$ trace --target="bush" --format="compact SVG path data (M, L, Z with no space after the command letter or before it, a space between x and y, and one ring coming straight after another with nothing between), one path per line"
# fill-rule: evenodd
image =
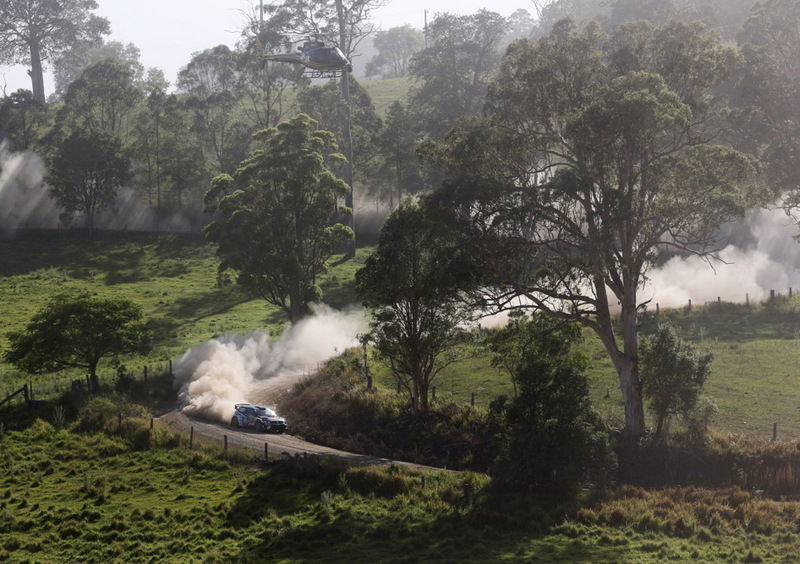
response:
M615 463L607 431L591 407L586 376L586 359L574 349L581 336L580 328L573 324L565 324L536 314L530 319L519 317L492 339L495 354L503 354L509 370L513 373L518 393L514 399L499 398L492 403L490 411L503 422L502 453L495 471L502 479L530 484L547 490L564 491L572 490L588 479L602 484ZM509 349L516 352L512 355L508 354Z
M706 379L709 375L713 354L698 355L693 346L680 338L672 327L666 324L657 326L654 334L643 338L640 345L641 376L643 384L643 394L656 418L656 435L660 437L671 415L682 415L687 419L696 405ZM694 425L694 433L702 429L703 421L706 427L708 420L713 412L713 408L699 415L701 426Z

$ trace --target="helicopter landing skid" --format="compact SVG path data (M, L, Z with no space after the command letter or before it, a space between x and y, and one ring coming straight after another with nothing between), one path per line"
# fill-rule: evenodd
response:
M329 71L327 70L307 70L303 72L303 76L307 78L317 79L324 78L338 78L342 76L343 72L342 70Z

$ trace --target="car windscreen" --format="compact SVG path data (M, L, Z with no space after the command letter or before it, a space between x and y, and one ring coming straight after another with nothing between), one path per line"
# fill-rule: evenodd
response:
M255 409L257 417L258 416L267 416L272 417L276 416L275 412L268 408L262 408L264 407L260 408Z

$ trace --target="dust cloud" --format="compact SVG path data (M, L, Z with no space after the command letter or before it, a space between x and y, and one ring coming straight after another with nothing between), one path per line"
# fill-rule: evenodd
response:
M713 260L708 261L698 257L673 257L657 268L648 273L648 280L639 298L651 299L663 307L675 307L687 305L689 300L699 304L720 299L724 301L743 303L749 294L749 300L761 300L769 296L771 289L782 295L791 287L797 289L800 285L800 244L796 238L799 232L797 223L780 209L750 211L742 223L724 226L723 233L726 244L719 253L721 261Z
M189 414L226 422L233 416L234 404L261 401L254 397L265 382L276 380L287 381L301 376L325 361L358 344L357 335L367 330L366 314L363 310L336 311L325 305L315 305L313 315L289 327L276 339L271 342L267 332L256 332L246 335L227 335L212 339L189 350L174 363L175 383L183 411Z

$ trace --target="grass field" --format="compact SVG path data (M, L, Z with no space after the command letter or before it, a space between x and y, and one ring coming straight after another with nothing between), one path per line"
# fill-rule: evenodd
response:
M278 460L265 465L238 451L224 456L214 448L195 445L195 451L157 426L148 443L129 437L141 435L147 420L125 419L121 431L112 420L101 430L59 429L40 419L24 430L0 433L0 562L75 562L79 561L174 562L519 562L575 563L692 561L791 562L798 554L800 502L767 500L742 490L707 490L692 488L650 491L627 486L604 495L589 494L578 503L541 509L536 498L499 493L483 475L438 473L354 466L323 460Z
M218 335L230 332L247 332L265 328L274 334L282 331L287 319L281 311L260 299L248 299L234 285L218 286L214 250L199 238L187 236L131 236L131 240L110 241L64 240L56 236L14 241L0 241L0 351L6 347L8 331L22 330L33 314L56 292L87 290L103 297L121 297L131 299L143 307L146 317L156 322L157 332L156 347L147 358L122 359L128 368L138 370L144 365L162 362L182 353L189 347ZM360 250L357 258L334 268L320 282L327 302L334 307L343 307L356 301L352 285L341 281L351 280L364 258L364 251ZM13 367L0 363L0 392L20 382ZM47 376L32 378L34 384L47 382ZM100 368L108 374L107 363Z
M21 329L55 291L87 289L100 295L127 297L142 305L147 316L157 322L158 336L156 349L146 358L123 359L130 369L165 361L193 345L225 332L245 332L266 328L275 334L285 325L285 315L260 299L247 299L233 285L218 287L213 249L194 236L129 236L129 240L97 241L44 237L15 241L0 241L0 349L5 348L6 332ZM662 310L661 315L679 327L682 334L716 357L706 389L720 408L714 427L722 431L771 438L773 422L777 422L781 441L800 438L800 388L795 384L800 376L800 297L752 305L713 304L688 310ZM499 394L513 394L510 379L491 366L487 353L473 354L445 370L435 382L438 398L467 404L474 392L476 403L485 405ZM615 372L599 341L587 331L582 345L590 360L590 382L593 401L600 414L618 422L622 416L622 405ZM338 308L357 302L352 277L371 249L361 248L356 259L334 267L321 280L327 303ZM23 380L11 366L0 364L0 394ZM392 388L389 372L373 360L372 369L379 384ZM46 389L47 375L28 379Z

